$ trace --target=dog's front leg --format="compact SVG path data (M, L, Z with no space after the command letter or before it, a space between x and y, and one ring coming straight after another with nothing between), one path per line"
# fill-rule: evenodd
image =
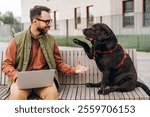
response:
M109 82L109 78L108 80L109 76L109 70L103 72L103 77L102 77L100 90L98 90L98 94L105 94L105 88Z
M73 42L78 45L82 46L85 51L87 55L90 59L93 59L93 51L92 50L87 43L82 41L78 39L73 39Z

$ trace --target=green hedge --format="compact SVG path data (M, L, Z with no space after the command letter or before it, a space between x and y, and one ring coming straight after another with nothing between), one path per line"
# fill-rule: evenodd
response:
M150 35L117 35L118 41L124 48L135 48L139 51L150 51ZM55 37L57 41L60 46L65 46L78 47L80 47L73 43L73 39L76 38L80 39L81 40L85 41L90 44L90 42L85 39L84 40L84 36L68 36L70 37L62 36L55 36Z

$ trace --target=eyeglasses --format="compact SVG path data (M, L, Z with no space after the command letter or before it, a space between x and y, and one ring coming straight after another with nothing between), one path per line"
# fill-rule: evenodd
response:
M53 20L51 19L47 20L43 20L38 18L36 18L37 20L45 22L47 25L52 23Z

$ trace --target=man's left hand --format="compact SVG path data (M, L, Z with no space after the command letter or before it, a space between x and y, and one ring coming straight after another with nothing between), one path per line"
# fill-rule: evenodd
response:
M79 61L78 63L77 61L77 64L75 68L76 69L75 72L76 73L78 74L83 73L89 70L89 67L82 66Z

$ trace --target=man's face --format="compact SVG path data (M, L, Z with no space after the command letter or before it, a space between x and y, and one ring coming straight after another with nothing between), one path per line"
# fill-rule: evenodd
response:
M41 17L40 18L36 18L37 22L38 20L37 27L38 32L39 30L40 35L46 34L48 31L50 29L52 20L50 14L48 12L44 11L41 12Z

